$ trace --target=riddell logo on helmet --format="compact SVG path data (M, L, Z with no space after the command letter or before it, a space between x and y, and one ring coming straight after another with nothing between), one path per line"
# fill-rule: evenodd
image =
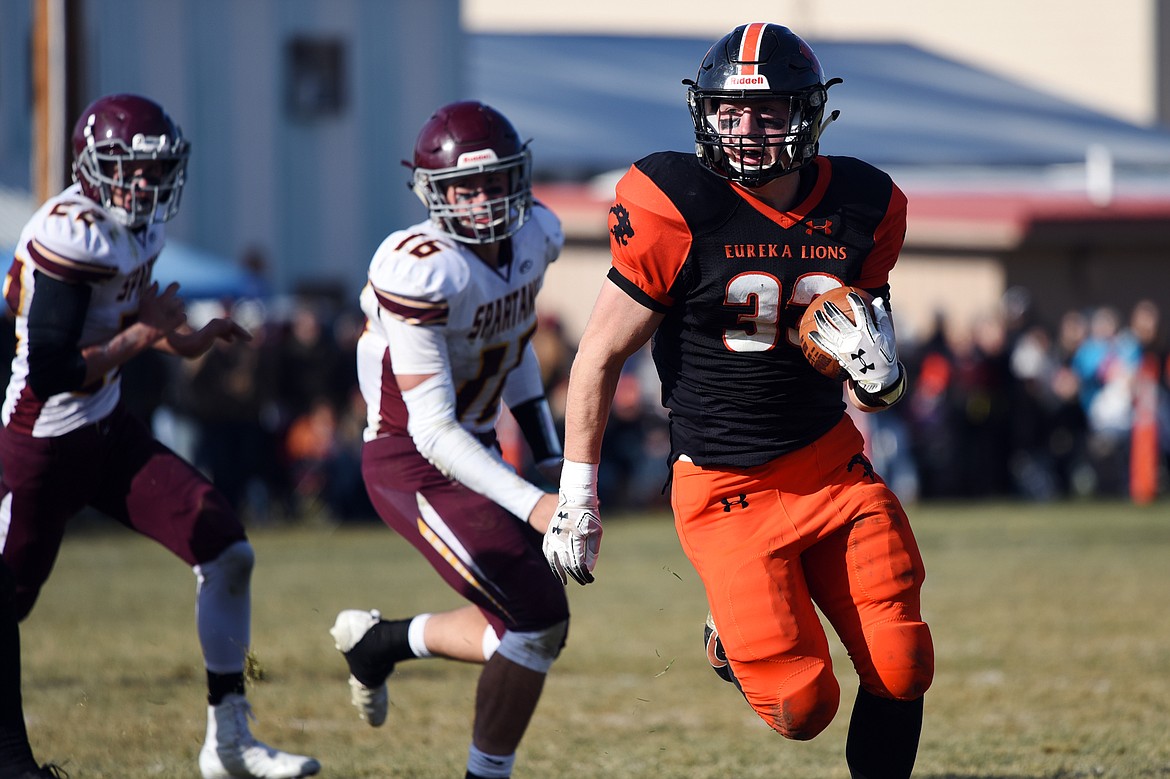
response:
M494 150L490 149L485 150L462 153L458 159L458 166L463 166L497 162L498 158Z
M727 78L724 87L726 89L769 89L770 87L767 77L758 73L753 75L732 75Z

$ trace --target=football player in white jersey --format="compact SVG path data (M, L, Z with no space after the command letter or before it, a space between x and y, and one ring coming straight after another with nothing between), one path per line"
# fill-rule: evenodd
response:
M317 760L277 750L255 740L249 730L243 663L250 643L250 581L254 553L235 510L200 472L158 441L121 404L119 375L122 365L152 347L192 359L208 351L217 340L250 339L249 333L229 318L214 319L197 331L188 326L177 283L162 290L152 278L152 268L164 244L164 223L177 213L190 147L179 128L156 102L137 95L116 93L96 100L79 117L72 136L75 184L45 203L23 229L4 288L6 302L16 314L17 348L3 406L0 439L0 550L13 575L15 611L21 619L30 612L57 556L67 521L87 505L161 544L193 568L197 579L197 629L207 672L209 695L206 737L198 759L203 779L230 777L287 779L317 774Z
M508 119L490 106L467 100L442 107L422 126L414 150L412 187L428 207L430 219L389 235L374 254L360 302L369 322L358 344L358 376L368 410L362 470L369 496L384 522L412 543L449 585L472 604L458 610L385 621L378 611L341 611L331 632L349 667L351 696L363 719L378 727L387 715L386 679L402 659L433 656L485 664L478 685L466 777L510 777L516 750L540 696L546 674L564 644L569 617L564 587L552 576L541 551L542 535L557 499L521 477L502 458L493 432L504 402L517 421L541 472L555 484L562 454L530 340L537 327L535 300L548 265L556 259L564 243L559 219L531 197L529 151Z

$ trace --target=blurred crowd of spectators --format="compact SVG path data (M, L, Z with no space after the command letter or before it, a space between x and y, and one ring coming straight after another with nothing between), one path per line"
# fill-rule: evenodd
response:
M1156 303L1143 299L1126 312L1110 306L1065 311L1054 324L1036 320L1028 291L1018 288L1007 291L1000 307L965 329L939 319L928 338L899 345L912 377L911 394L888 413L866 416L875 465L904 499L1011 497L1035 500L1095 497L1128 497L1146 503L1165 490L1170 444L1170 359Z
M1170 489L1170 347L1157 303L1144 299L1128 310L1105 306L1065 311L1053 324L1038 319L1028 290L1008 289L997 309L970 323L954 323L939 314L930 331L915 339L908 334L899 338L899 352L912 378L908 395L896 407L878 414L852 413L865 436L874 466L906 503L922 500L1127 498L1147 503ZM661 490L666 479L667 423L659 402L659 387L647 354L639 353L627 364L606 432L600 477L602 502L633 508L668 503ZM557 413L559 392L549 393Z
M854 416L865 434L874 464L903 500L1010 498L1036 500L1095 497L1129 497L1146 502L1166 493L1170 446L1170 354L1156 303L1146 299L1125 312L1109 306L1066 312L1056 324L1035 321L1027 291L1013 288L1004 297L1001 308L963 328L939 317L931 333L919 339L900 337L899 350L912 378L910 394L890 412ZM203 469L252 524L320 516L333 520L374 520L360 476L360 453L366 410L356 383L355 348L363 323L360 312L314 297L281 301L242 301L230 312L255 335L251 343L221 344L200 361L181 361L153 351L128 364L123 373L124 398L130 409L153 426L159 438ZM605 437L599 483L601 500L610 511L666 507L667 420L659 402L659 386L647 353L632 357L619 383ZM535 341L555 417L560 418L575 345L554 316L543 316ZM498 429L504 456L539 483L513 421L505 414ZM221 304L203 303L191 309L191 319L220 315Z

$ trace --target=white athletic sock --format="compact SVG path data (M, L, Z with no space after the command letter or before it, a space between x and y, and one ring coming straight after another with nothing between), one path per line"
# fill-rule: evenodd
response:
M469 751L467 771L478 776L496 779L506 779L511 776L515 760L515 753L505 756L489 755L479 750L473 744Z
M240 673L244 668L245 655L250 646L250 578L254 561L254 551L247 541L240 541L229 547L214 560L193 568L197 578L196 617L198 633L207 670L221 674Z
M482 647L485 662L491 659L500 644L500 639L493 627L489 624L485 629L482 641Z
M432 615L429 613L424 613L415 616L411 621L408 627L408 642L411 650L416 657L422 658L431 657L432 654L426 645L424 635L425 625Z

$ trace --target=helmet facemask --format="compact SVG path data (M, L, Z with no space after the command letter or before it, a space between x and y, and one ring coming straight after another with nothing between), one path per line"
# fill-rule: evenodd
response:
M189 144L181 137L134 135L129 142L119 138L97 141L86 126L85 147L75 156L74 173L87 195L98 202L121 224L132 229L170 220L178 213L189 153Z
M828 88L842 81L838 77L826 80L817 57L805 41L784 26L769 23L755 22L737 27L710 47L693 80L686 78L688 105L694 125L697 157L714 173L748 187L757 187L808 165L816 159L821 132L839 113L835 111L824 119ZM734 109L753 121L747 125L726 122L728 109Z
M460 154L457 166L439 169L414 168L413 189L428 208L431 219L458 241L470 244L485 244L497 242L514 235L529 218L532 204L530 151L525 147L517 154L500 159L492 148ZM475 180L466 182L469 187L466 198L460 198L458 193L460 181L475 176ZM451 202L447 193L453 186L455 202ZM486 194L486 198L479 198L479 192Z
M816 158L826 98L826 88L811 89L800 94L752 94L748 92L706 92L692 86L688 93L688 103L695 129L696 154L717 174L749 187L755 187L804 167ZM752 114L756 125L756 130L748 134L736 128L737 114Z

